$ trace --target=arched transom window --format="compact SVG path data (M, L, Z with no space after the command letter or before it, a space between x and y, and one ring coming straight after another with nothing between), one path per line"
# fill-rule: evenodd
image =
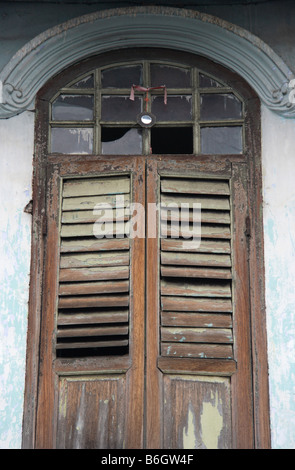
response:
M244 114L243 103L238 95L225 83L195 67L184 67L178 64L153 61L142 61L125 64L117 64L111 67L98 68L70 82L52 99L50 111L50 152L69 154L119 154L123 155L176 154L240 154L243 150L243 132Z

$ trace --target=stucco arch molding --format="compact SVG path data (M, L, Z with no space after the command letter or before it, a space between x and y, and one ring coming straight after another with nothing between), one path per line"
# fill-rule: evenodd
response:
M157 47L175 49L202 55L231 69L244 78L257 93L263 103L270 109L285 117L295 117L295 105L290 98L291 94L290 83L294 76L285 63L262 41L245 30L212 16L189 10L157 7L138 7L136 8L107 10L74 19L46 31L32 40L16 53L0 73L0 118L8 118L33 107L36 94L49 78L75 62L92 55L116 49L130 47Z

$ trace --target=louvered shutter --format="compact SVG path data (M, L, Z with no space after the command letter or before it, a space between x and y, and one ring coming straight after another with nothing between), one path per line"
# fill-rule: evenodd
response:
M167 177L162 176L160 182L161 221L160 270L160 355L166 357L189 358L206 358L233 359L232 309L231 206L230 179L213 178ZM193 204L201 204L201 239L195 238L197 234L193 232ZM188 218L189 226L181 231L180 209L184 203L189 209Z
M60 234L60 252L59 287L56 344L57 357L75 357L114 354L124 354L128 353L129 335L129 276L130 256L128 232L128 215L125 208L130 202L130 177L125 175L86 178L64 178L62 194ZM100 234L106 236L98 238L100 229Z

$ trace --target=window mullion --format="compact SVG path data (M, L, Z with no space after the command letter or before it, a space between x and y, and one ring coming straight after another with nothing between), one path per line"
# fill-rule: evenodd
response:
M194 122L193 129L193 151L194 155L196 155L200 153L200 135L199 118L200 110L199 112L200 107L199 92L198 93L199 87L199 77L198 70L195 68L192 69L193 91L193 118Z
M150 129L143 129L143 154L148 156L151 152L151 134ZM144 61L143 64L143 87L147 87L151 86L150 67L150 63L148 61ZM145 101L143 101L143 107L142 111L148 110L146 111L150 112L151 110L151 101L147 102L147 109L145 109Z
M101 116L101 73L100 69L96 69L95 72L95 101L94 99L95 105L94 114L95 118L94 139L94 153L98 155L101 154L101 126L100 122Z

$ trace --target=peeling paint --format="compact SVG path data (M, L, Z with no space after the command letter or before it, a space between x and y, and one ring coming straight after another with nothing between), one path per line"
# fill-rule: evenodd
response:
M80 400L77 412L77 416L76 421L74 438L75 448L79 449L83 448L83 444L81 441L81 437L83 436L84 424L84 417L86 413L85 392L85 383L82 383L82 388Z
M272 436L272 448L282 449L295 447L295 398L294 389L295 367L295 342L294 338L295 324L295 294L294 289L295 267L295 245L294 241L295 225L295 189L294 185L295 163L294 157L295 139L295 123L278 118L263 107L262 112L262 149L263 181L265 268L267 326L268 344L269 374L271 424Z
M1 158L0 163L0 196L1 206L0 229L0 302L1 311L0 334L1 338L0 345L0 448L9 449L19 448L21 443L25 372L26 340L30 262L31 226L31 215L23 212L24 206L31 197L27 190L31 186L33 147L33 117L29 112L7 121L2 121L0 127Z
M197 437L196 439L197 432L194 413L192 407L191 403L189 406L187 420L187 424L185 428L183 430L183 448L186 449L192 449L196 448L197 442Z
M201 422L202 438L203 442L207 449L218 449L218 442L221 431L223 427L223 420L222 416L219 412L218 407L218 398L216 393L214 402L204 402L202 411L201 416ZM215 395L211 391L211 395Z

